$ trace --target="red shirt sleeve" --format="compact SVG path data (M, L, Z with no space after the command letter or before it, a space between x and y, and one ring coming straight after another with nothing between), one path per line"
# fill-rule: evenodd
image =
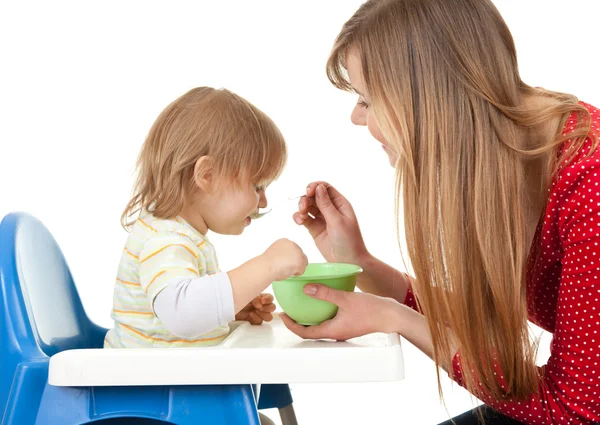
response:
M482 397L482 401L500 412L526 424L592 424L600 421L600 154L597 150L593 156L583 159L562 170L552 192L549 204L557 219L557 235L542 238L540 243L555 247L560 263L560 279L557 293L548 293L547 299L556 298L556 314L554 334L551 346L551 355L546 365L540 368L539 393L524 401L500 401ZM462 385L460 356L458 352L453 361L454 379ZM551 308L555 305L545 300L534 300L536 308Z
M404 304L414 310L420 313L421 313L420 309L418 307L416 299L412 290L412 287L409 282L406 295L404 300Z

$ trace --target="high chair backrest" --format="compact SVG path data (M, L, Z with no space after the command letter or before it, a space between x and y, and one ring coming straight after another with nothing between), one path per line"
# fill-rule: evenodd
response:
M25 213L13 213L6 216L0 224L0 415L4 410L11 390L21 377L19 370L31 363L48 361L49 356L66 349L102 347L105 330L94 324L87 318L64 257L53 237L40 221Z
M19 370L29 363L47 361L49 356L63 349L76 346L77 335L82 333L81 325L77 321L82 309L67 267L55 241L42 224L34 218L24 213L16 213L5 216L0 225L0 409L3 413L12 388L21 379Z
M0 332L13 334L13 340L23 351L32 350L29 354L33 356L36 350L42 355L50 356L60 351L68 349L96 347L102 344L97 335L98 327L91 322L86 315L66 262L58 245L50 233L40 221L25 213L14 213L6 216L0 225L0 277L2 288L2 305L5 321Z
M102 347L104 330L91 322L86 315L66 262L58 245L50 233L40 221L25 213L13 213L6 216L0 225L0 273L2 320L0 331L7 344L13 345L15 350L23 353L24 358L51 356L59 351L77 348Z

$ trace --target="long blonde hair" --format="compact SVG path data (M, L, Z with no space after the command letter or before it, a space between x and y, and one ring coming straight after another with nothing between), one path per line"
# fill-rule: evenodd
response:
M284 139L278 128L268 116L245 99L225 89L216 89L208 87L197 87L182 95L165 108L153 124L140 152L137 164L137 177L132 196L121 217L122 225L127 229L134 223L136 213L147 211L159 218L167 219L175 217L182 209L189 196L193 194L193 185L195 164L200 157L207 156L212 158L215 176L218 182L234 182L243 175L258 186L266 185L278 177L284 167L287 157L287 151Z
M340 89L353 91L344 66L348 50L355 49L360 57L363 77L375 116L390 146L398 153L396 213L398 218L400 194L404 201L404 224L409 255L416 277L413 288L420 307L427 319L434 349L434 360L438 366L452 357L447 326L451 328L459 344L465 385L475 396L483 391L497 398L525 398L537 391L538 373L535 365L536 345L531 343L528 326L525 274L530 242L527 235L527 214L533 207L526 190L525 166L532 158L558 157L560 148L567 139L573 140L556 161L547 161L542 191L546 191L559 164L572 159L590 133L589 112L571 96L530 87L520 80L513 38L499 13L490 0L369 0L346 22L337 38L327 65L328 78ZM533 144L535 128L558 117L562 120L554 139ZM567 136L559 131L572 112L578 119L578 126ZM552 100L543 106L526 107L523 100L533 95ZM505 375L504 385L496 378L498 368ZM441 393L438 367L438 387Z

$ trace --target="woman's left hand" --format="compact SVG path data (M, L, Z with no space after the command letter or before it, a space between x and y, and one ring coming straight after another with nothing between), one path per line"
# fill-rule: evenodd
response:
M307 295L336 304L338 308L337 314L333 319L326 321L319 325L306 327L295 322L288 316L282 313L281 317L286 327L299 336L305 339L327 339L345 340L376 332L382 332L387 333L398 332L399 324L399 317L398 313L402 305L393 299L381 297L361 292L349 292L337 290L319 284L309 284L304 287L304 291Z

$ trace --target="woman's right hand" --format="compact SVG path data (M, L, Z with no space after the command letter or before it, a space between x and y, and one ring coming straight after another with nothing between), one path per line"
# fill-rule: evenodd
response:
M325 182L314 182L309 184L306 190L306 195L301 198L298 205L298 210L293 217L295 222L305 226L314 240L320 252L328 262L339 262L359 265L369 254L367 250L352 206L348 200L332 186Z

